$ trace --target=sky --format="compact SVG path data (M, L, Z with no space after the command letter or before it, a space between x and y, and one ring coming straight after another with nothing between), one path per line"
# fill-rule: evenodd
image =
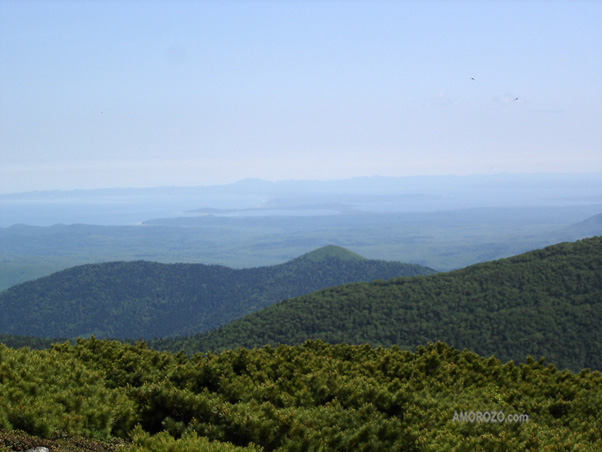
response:
M476 1L244 0L116 1L0 0L0 193L116 187L185 186L224 184L251 177L272 180L303 179L324 180L373 175L390 176L602 171L602 1L542 1L494 0Z

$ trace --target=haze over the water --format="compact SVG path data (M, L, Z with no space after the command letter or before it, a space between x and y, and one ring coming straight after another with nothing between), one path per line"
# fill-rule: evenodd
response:
M245 1L95 2L3 0L0 7L0 194L39 190L227 184L248 177L270 180L301 179L338 179L360 176L403 176L423 174L476 174L602 171L602 1L523 1L428 1Z

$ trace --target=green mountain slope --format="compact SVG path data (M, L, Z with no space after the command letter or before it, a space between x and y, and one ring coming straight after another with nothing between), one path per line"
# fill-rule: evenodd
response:
M0 333L49 337L73 337L93 334L98 337L133 338L149 338L206 331L281 300L354 281L366 281L391 278L399 276L433 273L431 269L415 265L356 258L354 253L337 247L327 247L280 265L237 270L221 266L196 264L162 264L142 261L132 262L116 262L78 266L34 281L21 284L0 293Z
M472 266L461 270L421 277L353 284L324 290L295 299L284 301L203 335L167 341L157 341L153 346L174 350L183 348L190 352L223 349L241 346L250 347L281 343L291 344L300 343L309 338L317 338L333 343L384 345L396 344L408 348L431 341L441 340L461 349L466 348L485 356L494 355L502 360L519 359L527 355L542 356L559 366L574 369L586 367L602 369L602 237L597 237L572 243L563 243L510 258Z

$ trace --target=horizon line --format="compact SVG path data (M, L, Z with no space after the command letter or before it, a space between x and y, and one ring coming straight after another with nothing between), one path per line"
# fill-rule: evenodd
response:
M430 178L459 178L482 177L511 176L539 176L543 175L556 176L602 175L602 171L562 172L539 171L531 172L512 172L504 171L492 173L454 174L455 173L439 174L428 174L393 176L383 176L378 174L362 176L354 176L341 178L325 179L320 178L278 179L267 179L256 177L247 177L230 182L202 185L155 185L133 186L116 186L89 188L44 189L10 192L1 192L0 196L25 195L48 193L96 192L101 191L128 190L178 189L189 189L219 187L224 187L231 186L247 182L257 182L273 184L286 183L295 183L312 182L316 183L331 182L340 182L363 179L407 179Z

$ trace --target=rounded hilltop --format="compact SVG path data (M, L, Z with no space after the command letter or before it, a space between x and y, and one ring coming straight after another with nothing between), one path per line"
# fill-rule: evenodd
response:
M299 257L299 259L304 259L309 260L314 262L318 262L330 258L335 258L343 260L367 260L362 256L343 247L333 245L328 245L305 254Z

